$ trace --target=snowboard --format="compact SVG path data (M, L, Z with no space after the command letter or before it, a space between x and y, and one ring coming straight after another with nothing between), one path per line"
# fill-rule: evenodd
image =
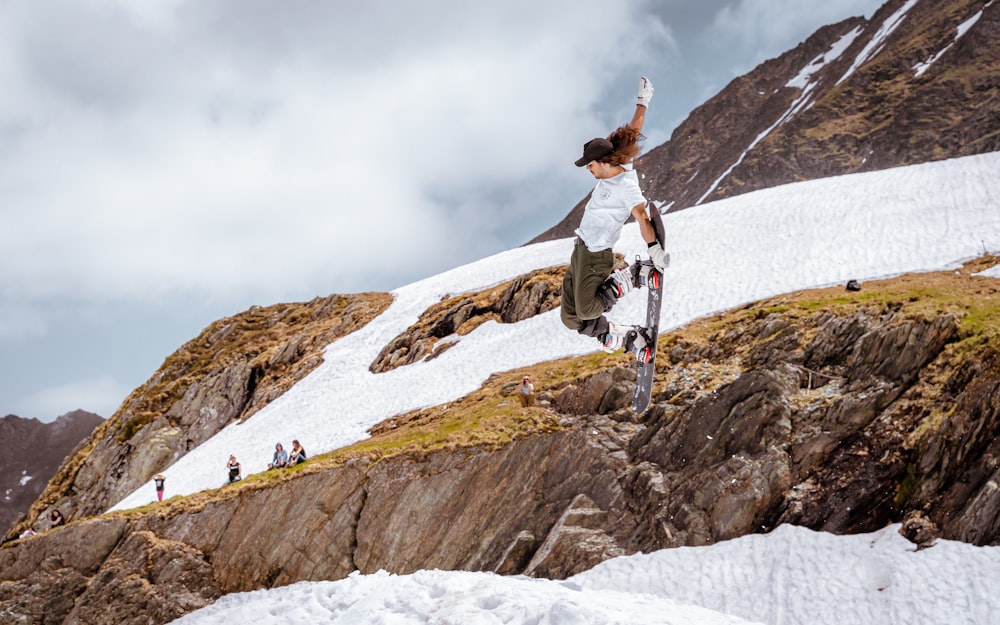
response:
M637 415L646 411L650 403L654 376L657 341L663 288L664 276L661 276L658 288L647 288L647 309L645 329L651 350L649 362L639 365L636 384L633 396L632 408ZM663 222L658 209L651 203L647 203L647 209L656 234L657 241L665 248L665 232Z

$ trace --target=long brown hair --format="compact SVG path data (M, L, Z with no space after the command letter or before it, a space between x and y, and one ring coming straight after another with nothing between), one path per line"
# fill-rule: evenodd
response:
M645 138L640 131L630 126L625 125L618 128L610 134L607 138L613 145L614 151L609 155L599 161L618 166L623 165L630 162L640 153L642 148L637 144Z

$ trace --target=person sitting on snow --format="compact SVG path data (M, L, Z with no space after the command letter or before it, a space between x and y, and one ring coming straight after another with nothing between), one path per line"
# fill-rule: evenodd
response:
M268 466L268 469L287 467L288 463L288 453L283 448L282 444L279 441L276 446L272 461Z
M241 464L236 460L235 456L231 455L227 464L228 474L228 482L233 483L241 480Z
M300 444L298 440L293 440L293 447L291 451L288 466L293 466L306 461L306 453Z

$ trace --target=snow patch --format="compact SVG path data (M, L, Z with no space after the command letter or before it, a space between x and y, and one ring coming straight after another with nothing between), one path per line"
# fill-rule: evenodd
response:
M748 621L693 606L684 606L665 598L614 591L593 591L571 583L523 577L505 577L489 573L421 571L408 575L395 575L380 571L369 575L352 574L348 578L334 582L303 582L279 589L227 595L214 604L174 621L174 625L229 625L233 623L254 623L258 625L285 625L295 623L422 625L428 623L447 625L483 625L504 623L511 625L684 625L697 623L707 625L742 625Z
M836 42L831 47L827 52L818 56L805 67L801 70L799 74L788 82L785 86L796 88L805 89L811 80L812 76L817 73L825 66L839 58L862 32L862 28L859 26L852 31L844 35Z
M981 272L972 275L984 277L1000 278L1000 264L995 266Z
M420 571L410 575L392 575L383 571L368 575L355 574L337 582L304 582L277 589L227 595L212 605L175 620L173 625L224 625L253 622L258 625L284 625L290 622L320 622L334 625L438 623L444 625L505 623L509 625L644 625L736 625L745 623L835 625L866 625L870 623L905 623L912 625L995 623L1000 609L1000 597L991 586L1000 574L1000 549L939 540L930 548L918 551L898 533L898 524L868 535L836 536L783 524L767 535L748 536L706 547L685 547L613 559L562 582L473 572Z
M849 78L857 69L870 60L880 52L886 40L896 29L901 24L909 10L916 4L918 0L908 0L905 4L887 19L880 27L871 40L856 57L852 65L835 85L839 85Z
M835 625L876 623L939 624L994 623L1000 611L1000 599L988 589L988 581L1000 572L1000 548L937 540L931 548L919 550L898 533L899 525L893 525L871 534L838 536L783 524L767 535L747 536L705 548L680 548L609 560L569 580L589 589L626 591L670 598L681 603L701 606L756 622L772 624L809 623L813 625Z
M958 41L965 34L969 31L982 16L984 11L992 5L995 0L990 0L981 10L958 26L955 38L944 48L930 57L927 61L916 64L913 68L915 72L915 76L920 77Z

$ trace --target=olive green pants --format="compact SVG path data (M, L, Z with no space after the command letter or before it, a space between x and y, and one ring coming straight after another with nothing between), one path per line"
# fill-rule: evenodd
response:
M614 305L615 299L607 290L601 288L613 270L615 261L613 251L609 249L591 253L578 238L571 257L569 266L564 275L561 300L561 319L565 326L582 334L597 337L608 330L608 322L603 315Z

